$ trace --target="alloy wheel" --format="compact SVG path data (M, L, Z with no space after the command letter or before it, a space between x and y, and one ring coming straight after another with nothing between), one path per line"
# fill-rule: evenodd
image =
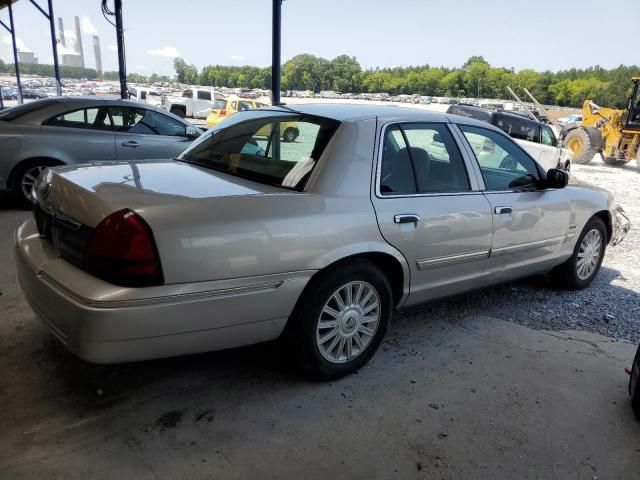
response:
M47 168L46 166L35 166L27 170L22 177L20 186L23 196L27 199L32 199L32 191L36 181L39 176L43 170Z
M597 229L591 229L584 237L580 245L577 256L576 267L576 273L581 280L585 280L591 277L597 268L600 260L602 249L602 237L601 232Z
M331 295L321 311L316 328L316 344L323 358L332 363L344 363L352 360L364 352L374 337L380 323L381 305L380 298L375 288L368 283L360 281L354 281L341 286Z

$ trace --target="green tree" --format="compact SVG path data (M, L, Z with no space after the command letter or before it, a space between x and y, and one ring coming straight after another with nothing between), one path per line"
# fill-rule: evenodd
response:
M198 72L197 68L193 65L187 65L185 61L179 57L174 58L174 69L176 73L178 82L181 83L192 84L196 84L198 81Z

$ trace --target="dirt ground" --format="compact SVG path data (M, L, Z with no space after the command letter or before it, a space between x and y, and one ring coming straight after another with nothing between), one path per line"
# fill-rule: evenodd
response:
M562 313L573 305L587 312L611 304L639 304L637 258L631 249L608 252L598 287L605 305L589 305L586 298L555 293L539 280L519 282L437 302L396 313L390 332L372 362L355 375L331 383L312 383L300 377L288 365L287 352L272 344L166 360L111 366L92 366L73 357L38 323L16 285L12 256L12 231L28 214L5 206L0 214L0 479L200 479L292 478L311 479L637 479L640 468L640 423L632 415L623 368L631 363L636 345L588 332L566 331ZM622 202L636 200L638 170L630 165L620 173L597 162L577 169L576 175L607 185ZM610 328L636 321L637 313L624 306L602 329L585 321L575 327L614 335ZM640 212L635 205L629 205L633 222ZM632 229L631 244L639 240Z

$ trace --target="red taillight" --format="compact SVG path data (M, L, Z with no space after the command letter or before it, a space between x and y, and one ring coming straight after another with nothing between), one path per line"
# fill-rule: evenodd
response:
M84 256L83 264L87 271L98 277L115 284L136 287L158 285L163 283L163 276L159 259L151 230L144 220L133 212L127 209L123 209L108 216L100 222L94 231Z
M226 116L227 114L227 112L225 108L221 109L218 113L218 116Z

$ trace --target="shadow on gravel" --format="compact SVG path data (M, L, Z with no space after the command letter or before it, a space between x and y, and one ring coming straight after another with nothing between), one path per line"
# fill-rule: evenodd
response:
M13 196L5 191L0 191L0 211L5 210L20 210L17 205Z

